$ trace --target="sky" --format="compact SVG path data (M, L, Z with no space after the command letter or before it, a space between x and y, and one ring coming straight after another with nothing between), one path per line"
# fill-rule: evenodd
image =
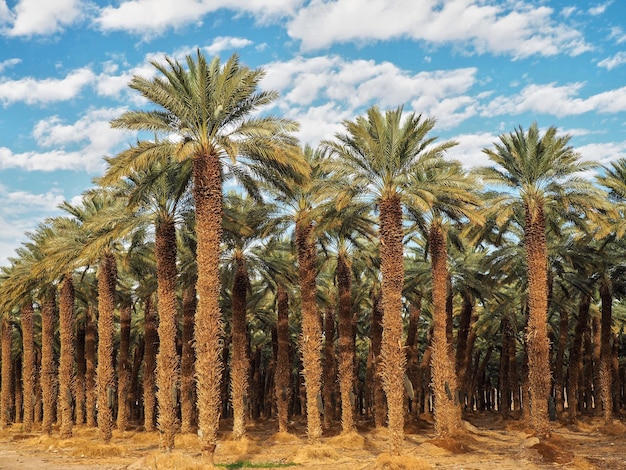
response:
M156 76L151 61L163 62L165 56L181 61L199 49L208 57L219 55L224 62L236 52L244 65L265 70L261 88L278 91L281 97L266 112L300 122L299 140L313 146L343 130L342 122L359 116L374 104L384 110L399 107L438 120L432 135L459 142L448 154L469 168L490 163L480 149L491 146L501 134L536 123L543 129L555 125L561 134L570 134L573 147L585 158L605 165L626 155L626 6L623 0L114 0L0 0L0 265L4 265L29 232L49 216L61 215L57 205L65 200L76 203L105 167L103 157L115 155L136 141L136 134L110 128L109 121L129 109L146 109L149 105L127 86L132 75Z

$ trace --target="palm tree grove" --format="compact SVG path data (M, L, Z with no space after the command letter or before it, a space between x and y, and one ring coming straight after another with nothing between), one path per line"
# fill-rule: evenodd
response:
M582 159L566 133L532 122L507 131L483 151L491 165L469 169L446 154L457 142L438 139L436 117L372 106L314 147L297 141L298 122L270 113L279 96L258 86L265 71L246 67L238 56L207 58L199 50L181 63L168 57L152 63L152 76L134 76L128 85L145 103L112 119L111 127L135 132L137 139L118 154L105 157L106 169L78 201L61 203L62 215L43 220L0 271L1 330L0 435L28 445L77 447L102 459L118 457L124 444L139 439L151 452L137 468L228 468L259 467L421 469L448 462L448 468L510 468L467 463L485 451L486 433L500 431L501 445L518 436L512 451L532 468L619 468L576 454L575 436L592 435L623 440L626 430L626 158L604 166ZM273 457L271 449L291 444L288 457Z

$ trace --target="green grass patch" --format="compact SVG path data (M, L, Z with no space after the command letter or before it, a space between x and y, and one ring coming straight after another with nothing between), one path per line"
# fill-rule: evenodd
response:
M294 463L263 462L259 462L255 463L248 461L240 461L229 464L216 464L216 466L225 468L229 470L234 470L246 468L280 468L293 467L298 465Z

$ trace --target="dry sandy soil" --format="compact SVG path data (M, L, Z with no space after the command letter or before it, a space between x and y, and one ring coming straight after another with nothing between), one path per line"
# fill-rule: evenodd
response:
M226 430L229 423L224 423L224 434L215 453L218 468L243 468L237 461L266 465L257 468L274 468L281 464L294 464L291 468L303 470L324 469L442 469L490 469L494 470L521 469L585 469L626 470L626 426L619 421L605 427L597 420L585 419L573 425L555 424L551 440L540 442L524 429L519 421L504 421L493 415L475 415L466 422L467 436L457 441L436 441L432 424L425 420L408 423L402 458L391 459L386 453L388 447L386 431L363 424L358 433L350 436L338 435L339 429L330 429L320 445L307 446L303 425L295 422L292 434L277 434L275 422L267 421L248 425L248 439L240 443L229 440ZM135 431L115 432L111 444L99 443L96 429L76 428L72 440L60 440L57 435L43 436L38 432L23 434L19 424L0 432L0 470L45 470L164 469L191 470L202 469L195 435L178 435L176 443L177 449L169 454L158 452L158 434Z

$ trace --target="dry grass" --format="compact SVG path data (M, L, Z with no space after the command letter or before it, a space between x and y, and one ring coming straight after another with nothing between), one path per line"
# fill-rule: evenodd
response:
M339 455L333 447L323 444L314 444L312 445L305 445L299 449L291 460L295 463L300 464L304 464L330 460L333 461L339 459Z
M372 467L367 467L376 470L429 470L433 468L427 461L421 458L409 455L393 456L387 453L381 453L376 459Z
M336 447L355 450L360 449L366 449L366 442L365 437L353 431L349 433L343 433L328 439L328 444Z
M125 446L112 444L102 444L81 440L71 440L71 455L78 457L97 458L102 458L121 457L126 455L127 450Z
M273 444L294 444L303 442L296 435L286 432L277 432L271 436L266 440L266 444L272 445Z
M223 455L225 454L229 456L242 456L261 452L261 448L253 441L245 437L239 440L228 440L219 442L217 451L216 452Z
M128 470L205 470L207 467L201 462L199 462L197 457L186 455L178 451L174 451L169 453L153 452L128 467Z

